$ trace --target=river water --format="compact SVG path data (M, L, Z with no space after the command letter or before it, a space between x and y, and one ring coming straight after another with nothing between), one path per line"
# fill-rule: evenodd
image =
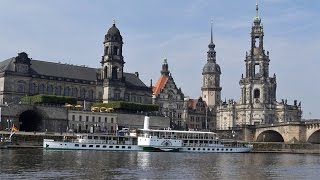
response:
M0 149L0 179L103 179L198 179L283 179L318 179L320 167L320 155L304 154L288 154L266 153L236 153L232 154L216 153L207 154L201 153L178 153L156 152L118 152L96 151L72 151L32 149Z

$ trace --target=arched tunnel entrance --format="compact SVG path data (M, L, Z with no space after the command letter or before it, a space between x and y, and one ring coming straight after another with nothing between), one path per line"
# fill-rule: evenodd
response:
M272 130L267 130L269 131L265 131L259 134L259 136L258 136L256 141L259 142L284 142L284 140L282 136L282 135L277 132Z
M41 131L42 129L42 118L40 114L33 110L28 110L24 112L19 116L20 130L20 131L24 131L28 132L33 131Z
M312 135L311 133L311 135L308 139L307 141L310 143L315 144L320 144L320 130L315 131Z

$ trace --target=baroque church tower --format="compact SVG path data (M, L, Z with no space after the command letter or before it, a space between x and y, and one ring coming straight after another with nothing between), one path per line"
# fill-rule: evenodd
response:
M256 6L256 16L253 23L251 34L251 50L246 53L246 60L245 58L246 70L245 77L242 77L239 83L241 88L241 98L240 103L246 105L258 107L262 107L267 105L271 105L276 103L276 79L275 74L273 77L269 77L269 63L270 61L269 56L269 52L265 53L263 45L263 39L264 35L263 28L258 12L258 3Z
M251 31L251 47L250 51L246 53L245 66L245 76L243 73L239 83L241 91L240 101L237 102L231 99L222 103L217 109L217 129L228 129L232 127L244 125L270 124L283 122L296 121L301 121L301 103L298 104L296 99L293 105L289 105L285 99L280 102L276 102L276 89L277 85L276 80L276 76L270 77L269 72L269 52L265 52L264 47L264 34L263 27L259 14L258 3L256 6L256 15L254 19Z
M107 103L111 101L123 101L141 103L151 103L152 92L151 88L146 86L139 78L139 72L132 73L128 73L124 72L124 66L125 62L122 53L123 43L123 39L118 28L116 26L114 22L111 28L110 28L105 36L103 44L104 44L104 51L101 62L101 78L103 81L103 102Z
M111 100L121 100L121 96L123 96L125 89L125 80L123 72L123 68L125 63L123 59L122 52L123 41L119 30L116 26L114 22L111 28L110 28L105 36L104 45L104 53L102 57L102 61L100 62L102 66L101 73L103 81L103 102L107 102Z
M221 71L220 67L216 62L216 57L215 44L213 43L212 30L212 22L211 25L211 40L209 45L208 46L209 49L207 53L207 62L204 66L202 74L203 76L203 84L201 88L202 94L202 99L207 103L208 107L213 108L220 104L221 98L221 93L222 87L220 87L220 79Z
M104 47L104 56L103 54L101 63L103 68L102 67L103 73L102 71L103 79L106 79L116 81L122 80L123 76L123 68L125 63L123 59L122 52L122 48L123 44L122 37L119 30L116 26L114 21L112 28L110 28L105 36Z

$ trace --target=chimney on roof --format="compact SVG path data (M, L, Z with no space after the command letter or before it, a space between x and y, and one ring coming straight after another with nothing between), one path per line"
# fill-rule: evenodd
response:
M135 72L135 74L138 78L139 77L139 73L137 72Z

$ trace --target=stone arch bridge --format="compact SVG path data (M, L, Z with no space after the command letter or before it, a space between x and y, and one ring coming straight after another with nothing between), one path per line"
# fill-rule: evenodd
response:
M266 125L261 125L255 126L254 130L252 132L252 140L258 142L274 142L297 143L307 143L305 142L320 144L320 120L311 120L313 121L291 122L282 123Z

